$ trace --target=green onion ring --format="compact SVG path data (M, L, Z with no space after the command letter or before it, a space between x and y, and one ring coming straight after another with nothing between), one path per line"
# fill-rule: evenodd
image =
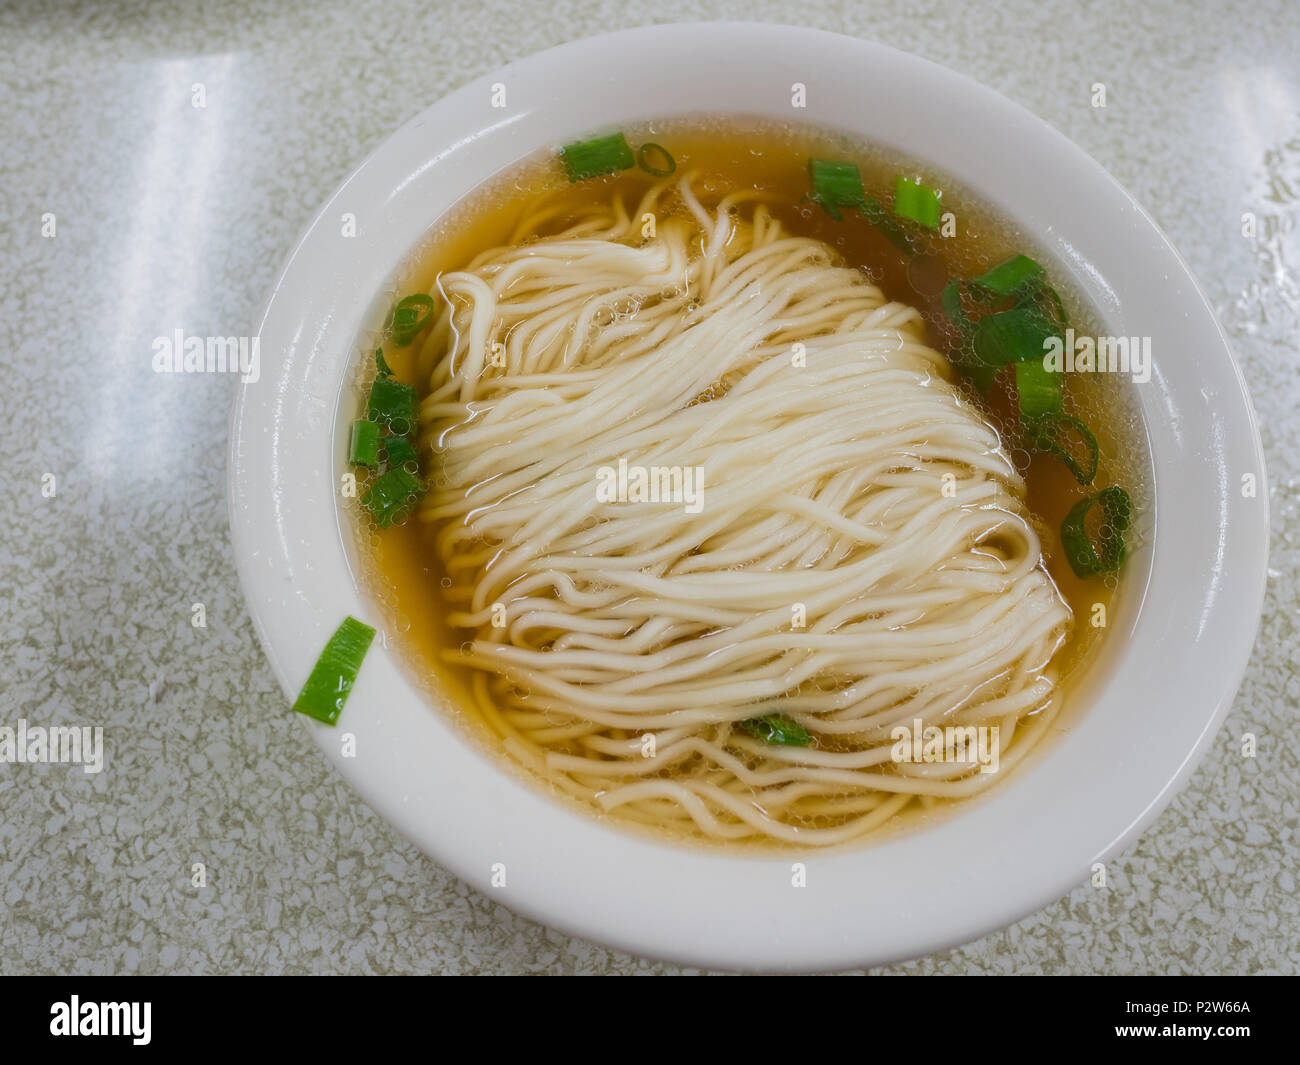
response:
M430 295L418 293L403 298L395 307L392 318L392 325L394 342L400 347L408 346L433 317L434 301Z
M640 146L637 152L637 162L642 170L656 177L667 177L676 171L676 162L672 155L660 144L653 142L646 142ZM648 161L647 157L650 152L657 152L667 167L655 167Z
M1077 577L1084 578L1117 571L1123 563L1125 556L1124 534L1128 527L1132 509L1130 498L1123 488L1113 485L1075 504L1061 525L1061 539L1066 557ZM1105 523L1099 545L1095 547L1086 529L1086 519L1094 504L1102 507Z

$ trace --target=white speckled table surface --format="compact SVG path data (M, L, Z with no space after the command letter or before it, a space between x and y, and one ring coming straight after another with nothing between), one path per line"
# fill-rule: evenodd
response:
M7 4L0 6L0 328L5 410L0 525L0 722L103 724L106 770L0 763L0 972L180 973L273 972L623 973L676 971L539 927L465 886L395 835L326 765L290 713L251 630L232 565L224 491L230 376L153 374L151 340L180 328L199 335L246 335L294 238L344 175L396 127L446 91L504 62L581 35L653 21L735 18L804 24L880 40L969 74L1029 108L1089 151L1145 205L1190 263L1229 335L1253 392L1267 456L1274 527L1267 602L1254 657L1229 719L1190 784L1113 868L1106 892L1085 884L1036 914L960 949L889 968L886 972L1113 973L1296 972L1300 967L1297 739L1300 513L1300 6L1290 0L1254 4L1149 2L951 4L921 0L842 2L558 0L552 3L240 0L239 4ZM1106 109L1089 104L1094 81L1108 86ZM1244 732L1258 736L1257 758L1240 756ZM191 888L193 863L205 864L207 887ZM193 603L204 603L206 629L191 625ZM207 107L191 106L194 84L203 83ZM1245 213L1258 221L1253 240L1241 232Z

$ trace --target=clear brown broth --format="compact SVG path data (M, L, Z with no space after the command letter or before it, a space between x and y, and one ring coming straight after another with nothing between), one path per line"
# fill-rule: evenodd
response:
M972 278L1018 251L1042 260L1063 298L1077 334L1099 332L1097 316L1067 289L1026 234L991 212L946 175L822 130L771 124L686 120L626 129L632 145L650 140L665 146L676 160L677 172L697 171L696 189L720 194L748 186L774 195L769 207L790 232L824 241L871 278L889 298L915 305L925 318L930 345L949 353L957 339L942 312L938 295L948 277ZM1114 375L1065 376L1066 411L1082 418L1096 435L1101 452L1094 485L1083 489L1057 457L1027 450L1017 438L1014 393L1001 377L987 401L970 392L1000 433L1026 479L1028 504L1041 537L1046 567L1075 615L1075 623L1057 658L1067 696L1072 678L1083 671L1115 619L1101 629L1090 623L1099 604L1109 613L1117 577L1077 579L1063 556L1058 529L1069 508L1083 496L1114 482L1124 484L1134 496L1143 452L1137 416ZM630 211L655 178L636 169L570 185L553 153L547 152L492 180L454 208L424 240L399 277L398 294L433 290L438 274L464 267L479 251L502 244L541 198L564 209L551 225L557 231L580 208L621 195ZM374 592L401 653L424 688L491 747L495 739L477 717L462 670L443 660L442 649L458 646L463 637L444 623L443 573L421 523L412 520L389 529L363 528L365 580ZM865 190L883 204L893 204L895 179L902 173L943 191L943 209L955 215L955 234L929 240L934 256L918 266L855 211L836 221L809 200L808 158L850 159L859 164ZM424 392L427 383L415 379L418 344L404 349L384 343L384 355L398 377ZM937 800L918 804L919 811L953 804ZM358 371L358 389L368 384L368 366ZM374 343L360 347L371 355Z

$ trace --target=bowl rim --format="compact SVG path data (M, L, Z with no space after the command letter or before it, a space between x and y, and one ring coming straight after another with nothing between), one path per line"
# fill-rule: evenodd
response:
M1154 468L1155 514L1145 598L1117 664L1075 726L962 816L870 847L762 855L675 846L614 828L557 802L480 752L410 684L381 630L336 730L302 719L320 748L372 807L434 860L511 909L567 932L639 954L707 968L786 970L840 969L898 960L961 944L1034 912L1086 880L1093 864L1115 855L1155 819L1203 756L1230 707L1253 647L1265 590L1269 525L1262 447L1245 382L1214 314L1183 259L1149 216L1091 157L1027 110L962 74L881 44L825 31L769 23L705 22L644 26L564 43L478 77L419 112L373 151L314 215L277 277L260 318L262 381L238 386L231 410L228 491L232 543L240 581L260 642L287 697L293 699L325 641L345 614L373 615L349 568L335 488L349 403L347 388L358 336L377 325L393 272L410 252L412 219L421 233L471 188L544 145L644 117L686 114L689 109L657 102L707 84L708 111L777 114L793 77L828 105L807 120L886 145L950 173L1042 241L1104 318L1122 327L1160 324L1177 356L1157 365L1141 402ZM845 83L892 90L891 106L878 114L833 93ZM361 230L339 257L337 213L356 208ZM1237 475L1256 475L1257 496L1228 517ZM494 114L487 101L498 84L525 103ZM1102 722L1120 723L1136 749L1116 749ZM338 739L353 733L359 755L345 758ZM806 887L792 889L792 864L805 865ZM664 87L654 96L650 57ZM1100 766L1106 789L1090 795Z

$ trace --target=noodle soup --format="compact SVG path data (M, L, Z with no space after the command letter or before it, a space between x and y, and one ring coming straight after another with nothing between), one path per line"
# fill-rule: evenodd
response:
M1097 333L1096 322L1039 264L1028 241L943 176L822 131L728 121L658 123L534 158L474 193L433 232L408 267L380 360L361 359L359 388L378 378L415 389L419 427L386 425L384 460L360 466L371 582L425 688L504 760L600 816L682 838L802 847L846 845L977 793L1010 774L1051 726L1102 636L1122 564L1129 495L1141 505L1136 418L1115 375L1070 373L1044 378L1015 343L1050 332ZM380 480L404 472L391 501Z

